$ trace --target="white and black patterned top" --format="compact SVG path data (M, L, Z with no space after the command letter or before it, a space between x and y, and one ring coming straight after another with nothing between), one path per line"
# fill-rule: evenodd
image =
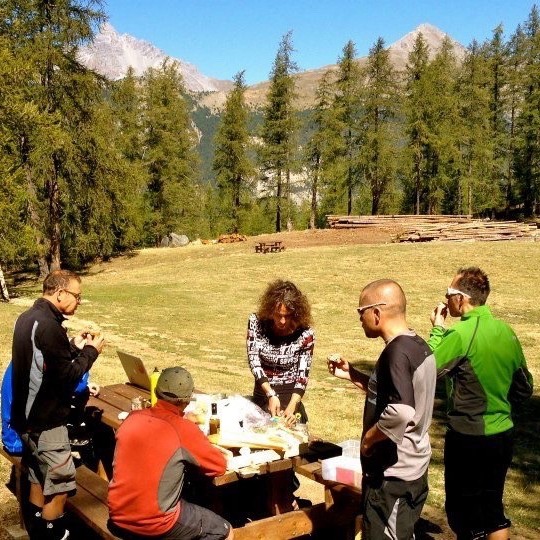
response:
M261 388L262 383L269 382L271 386L279 395L282 407L286 407L292 393L303 395L307 386L315 341L314 333L311 328L299 329L289 336L276 336L259 321L256 314L251 314L248 319L247 340L247 351L249 367L255 379L254 397L256 402L259 396L265 401L267 400Z

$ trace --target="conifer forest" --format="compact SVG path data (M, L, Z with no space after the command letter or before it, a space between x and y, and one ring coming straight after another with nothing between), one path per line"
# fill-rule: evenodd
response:
M487 42L470 42L464 54L458 54L448 38L437 51L431 51L420 33L403 69L398 71L391 61L382 37L371 46L366 62L358 63L355 43L348 40L336 55L337 67L320 78L314 103L305 108L296 98L293 32L283 35L269 72L269 88L264 106L254 110L246 105L244 73L239 71L220 111L202 110L195 95L187 92L176 63L168 61L137 78L131 70L122 80L111 81L84 67L77 58L78 47L90 41L107 16L100 0L3 0L0 6L0 270L37 266L41 275L61 266L77 268L99 257L106 258L135 248L159 245L161 238L172 232L195 238L213 238L223 233L256 234L273 231L325 227L327 214L467 214L495 218L531 219L540 214L540 15L535 5L516 29L496 28ZM214 117L210 155L201 151L201 117Z

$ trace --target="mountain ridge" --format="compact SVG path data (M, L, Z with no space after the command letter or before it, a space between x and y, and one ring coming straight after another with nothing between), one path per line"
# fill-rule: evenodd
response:
M176 62L183 77L187 90L196 95L200 105L215 111L221 110L225 102L227 93L233 85L232 81L219 80L205 75L194 65L184 60L172 57L149 42L130 35L118 33L110 23L104 23L90 45L82 47L79 52L79 60L87 67L112 80L118 80L125 76L129 67L133 67L136 76L140 76L150 67L157 68L167 59ZM392 62L399 72L405 69L407 58L419 33L423 35L429 49L430 57L434 56L447 35L451 41L458 59L462 59L466 51L465 47L437 27L428 23L423 23L387 47ZM337 63L318 68L298 72L295 76L299 105L304 108L308 108L314 103L317 88L321 78L325 72L338 70ZM256 109L264 105L270 82L263 81L247 87L245 95L246 102L251 108ZM367 60L367 56L356 58L359 65L364 65Z

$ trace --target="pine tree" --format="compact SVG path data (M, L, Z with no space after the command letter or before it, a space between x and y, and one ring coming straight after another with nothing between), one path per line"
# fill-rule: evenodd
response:
M458 213L477 213L487 209L493 210L501 204L501 196L495 163L495 128L499 113L496 109L501 105L493 101L495 81L490 80L490 66L485 55L477 42L473 41L468 50L462 65L458 82L458 92L462 130L460 136L461 169L457 184L457 192L450 194L454 204L450 209Z
M423 97L433 90L428 87L426 73L429 60L429 48L423 36L420 32L415 40L413 48L408 57L406 68L406 85L404 105L405 117L405 128L407 136L407 152L411 164L414 213L421 214L421 199L424 188L427 169L428 126L429 114L426 102Z
M245 90L244 71L236 74L234 78L234 86L227 97L221 120L215 139L215 151L213 167L217 174L217 183L222 200L226 201L230 223L228 227L228 232L239 232L241 226L240 221L240 212L243 196L248 190L250 180L254 174L254 169L248 155L249 146L248 113L244 96Z
M430 109L428 169L426 198L427 206L426 210L428 214L447 212L453 212L452 192L461 174L461 168L459 146L460 136L462 129L457 91L457 64L452 43L449 38L445 37L439 50L430 64L427 71L429 83L431 90L431 99L428 98Z
M135 77L133 70L130 66L125 77L113 83L110 92L110 111L113 117L112 125L115 133L115 146L119 155L117 166L124 170L116 178L122 179L119 187L123 188L124 196L118 195L117 200L122 206L124 215L114 223L117 239L116 249L121 250L144 244L147 240L144 225L150 221L150 210L146 193L148 178L144 160L143 102L141 81Z
M506 193L506 211L509 215L513 208L519 207L520 197L518 190L519 154L520 142L520 130L518 124L523 99L522 82L525 59L525 50L526 36L521 26L519 24L507 45L508 60L507 64L508 72L508 80L505 92L506 99L507 137L507 147Z
M360 122L363 134L363 143L360 156L360 166L371 192L371 212L374 216L379 213L396 174L396 144L398 137L396 131L396 119L399 109L399 96L398 77L390 61L389 52L385 48L383 39L379 38L369 52L366 68L363 73L362 105Z
M143 120L144 140L144 162L148 177L147 195L152 214L152 220L148 228L156 245L162 237L172 232L194 236L200 233L203 207L201 203L202 192L198 182L198 160L196 152L196 134L192 126L184 94L182 79L176 64L165 61L159 69L150 68L145 74L143 87L145 112Z
M333 161L333 151L340 143L341 136L333 110L332 105L334 92L330 72L325 72L317 89L317 101L311 116L311 128L313 132L305 148L304 156L308 182L308 187L310 191L310 206L309 229L315 229L319 222L319 199L325 199L328 204L327 189L333 184L330 180L330 172ZM334 201L330 205L333 209Z
M76 57L77 47L92 38L92 31L104 18L100 1L52 0L7 0L3 3L0 24L1 34L7 37L11 54L19 60L22 73L19 82L16 108L20 111L27 107L32 114L22 115L22 122L12 126L11 134L13 145L17 150L28 194L28 222L35 232L36 241L42 248L45 258L40 261L41 273L60 267L63 229L68 224L64 214L80 203L71 196L87 178L77 172L85 157L77 143L79 135L92 126L94 105L102 99L102 86L94 74L80 65Z
M292 58L293 48L291 31L282 37L275 59L270 76L270 86L267 97L261 134L263 144L259 152L259 157L266 191L275 202L275 232L280 232L282 227L282 204L285 203L285 218L287 227L291 227L291 213L290 182L291 174L296 167L297 139L298 121L296 112L294 108L295 86L293 75L298 69Z
M347 215L351 214L353 206L353 192L360 182L359 153L362 142L362 133L359 121L360 107L360 92L361 72L356 60L356 48L354 42L348 41L344 47L341 56L338 61L338 74L336 82L336 92L333 107L337 118L341 125L340 129L343 139L342 147L336 156L336 170L341 170L341 183L345 191Z
M452 206L452 192L460 174L459 151L459 137L461 130L458 103L456 89L457 67L452 44L447 37L443 41L439 50L432 61L428 62L428 49L423 37L420 33L409 56L407 68L407 84L405 100L406 130L408 137L407 149L413 172L412 190L414 194L414 205L416 213L424 212L430 214L442 212Z
M525 217L534 216L539 211L540 197L540 92L540 16L538 8L534 5L524 26L525 39L524 44L524 62L522 72L522 96L521 113L518 120L518 125L520 144L518 151L518 176Z
M0 36L0 104L0 146L3 150L0 154L0 176L1 180L0 205L0 263L5 269L40 258L45 259L44 240L39 235L39 219L33 224L30 217L34 203L30 196L27 184L26 169L21 165L19 144L21 140L17 135L22 132L21 128L32 118L38 115L36 107L30 102L22 103L19 87L23 86L25 65L22 58L15 58L9 46L6 36Z

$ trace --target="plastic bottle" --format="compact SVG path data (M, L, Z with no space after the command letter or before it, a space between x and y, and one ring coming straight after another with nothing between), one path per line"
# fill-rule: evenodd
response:
M157 399L155 392L155 390L160 373L160 371L156 366L151 374L150 379L150 392L151 404L152 406L156 403Z
M211 415L209 421L209 433L210 435L214 434L218 434L220 430L220 420L217 414L217 403L212 403L211 406Z

